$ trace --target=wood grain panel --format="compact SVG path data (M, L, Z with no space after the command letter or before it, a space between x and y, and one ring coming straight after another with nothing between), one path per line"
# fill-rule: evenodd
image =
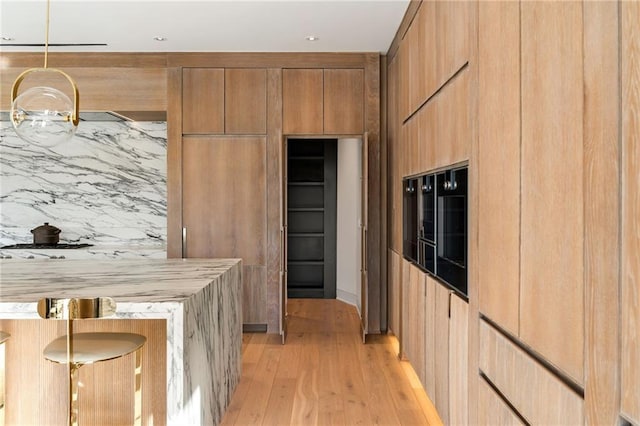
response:
M480 321L480 369L529 423L543 425L558 424L583 424L584 420L583 405L583 400L562 382L484 321Z
M449 387L449 305L450 291L441 284L437 283L435 286L435 313L434 328L435 332L434 336L435 360L435 393L431 397L444 424L450 424L449 407L449 400L450 396Z
M435 8L436 43L437 87L441 86L465 64L469 59L470 42L469 33L470 24L469 19L469 7L474 3L467 1L436 1Z
M242 302L243 314L243 324L267 324L267 268L264 266L248 265L250 266L243 266L243 298Z
M640 331L637 326L640 322L640 167L638 159L640 158L640 2L621 2L622 44L621 48L622 124L622 224L621 228L622 242L622 252L621 313L622 317L621 380L621 397L622 411L635 422L640 423L640 366L637 361L640 357Z
M48 60L49 67L62 68L164 68L167 66L167 54L155 52L154 53L142 52L128 53L94 52L50 52ZM44 58L42 52L10 52L2 51L2 61L0 68L25 68L42 67Z
M388 261L390 265L388 282L389 286L389 295L388 299L389 307L389 323L388 330L397 336L399 334L400 326L400 300L399 296L401 284L400 280L401 276L400 268L401 256L391 249L388 249Z
M389 170L388 189L389 202L388 206L390 221L390 232L389 247L397 253L402 253L402 200L400 163L401 159L400 130L402 126L399 121L398 108L398 88L399 84L398 67L398 61L395 60L388 64L387 103L387 122L388 172Z
M364 69L324 69L324 134L356 134L361 135L364 131Z
M436 44L437 46L436 15L436 1L430 0L424 0L421 4L417 17L419 20L420 30L419 49L423 58L420 69L421 73L420 77L421 81L422 101L432 96L439 87L437 79Z
M367 53L364 70L365 78L364 100L365 124L366 135L368 142L368 166L367 220L368 225L367 234L367 311L368 329L370 333L378 333L386 329L387 323L387 315L386 306L381 305L387 291L386 274L386 263L384 263L384 251L386 247L386 224L383 220L382 209L385 202L382 186L386 178L386 164L381 163L382 148L381 143L380 86L380 55L376 53Z
M478 262L479 310L515 336L519 334L520 227L520 6L518 2L479 2L478 68L479 90L478 127Z
M468 417L469 404L468 403L468 384L469 380L468 367L469 350L468 345L469 319L469 304L453 293L450 297L449 348L449 422L453 425L464 425L469 424Z
M412 326L410 322L410 305L411 301L410 282L410 269L411 263L403 258L401 258L401 299L400 303L401 309L401 328L399 337L400 345L400 349L399 353L401 359L406 360L407 358L407 354L412 352L411 330Z
M266 134L267 106L266 69L256 69L226 68L224 76L224 128L226 134Z
M579 383L584 382L584 340L583 181L583 95L582 26L582 4L575 2L527 2L521 4L522 100L522 178L520 333L524 341Z
M266 148L266 141L264 137L239 137L235 138L223 137L184 137L183 142L183 223L187 230L186 257L203 258L242 258L245 266L266 265L266 166L265 162Z
M7 424L24 425L65 424L67 405L67 371L65 366L47 361L42 355L43 348L53 339L65 334L65 321L47 320L0 320L0 328L9 332L12 336L6 347L7 408L5 417ZM133 417L133 354L122 358L82 367L80 371L80 381L83 385L79 395L79 422L89 425L106 425L131 424ZM166 424L166 320L128 320L116 319L112 320L83 320L74 322L74 332L117 331L138 333L148 337L143 349L142 415L143 424L150 423L162 425Z
M80 95L80 111L165 111L167 107L167 72L165 68L103 67L92 68L66 67L62 70L70 75L77 84ZM20 86L20 93L34 86L51 86L59 89L73 99L70 84L64 77L56 73L31 73ZM0 93L4 94L0 99L0 109L5 110L10 110L10 100L11 88L16 77L26 69L23 68L0 68ZM36 67L41 67L43 63L39 63Z
M403 41L400 45L396 55L396 59L398 62L398 76L399 80L398 97L399 121L403 124L410 114L411 110L410 76L410 55L408 42Z
M323 69L283 69L283 134L323 134Z
M471 128L472 124L471 117L470 79L471 75L468 67L449 82L436 96L436 125L435 136L437 142L435 146L437 168L468 160L471 140Z
M409 307L410 311L409 318L409 322L412 332L410 336L412 352L406 354L423 386L426 382L425 339L425 328L426 324L425 319L425 278L425 274L414 265L410 265L410 296Z
M506 426L511 425L515 426L520 425L524 426L524 424L518 417L488 384L485 380L480 380L478 402L479 411L478 416L479 425L501 425Z
M167 53L167 66L222 68L230 67L245 68L291 68L295 69L312 68L361 68L366 63L367 53L315 52L308 53L296 52L184 52L180 53Z
M408 58L409 66L408 70L409 100L409 114L415 113L424 98L424 85L422 76L426 52L423 52L419 49L422 47L420 42L421 34L421 21L419 18L421 7L417 13L406 34L403 43L407 45Z
M266 151L267 165L267 301L268 333L274 333L279 332L279 321L281 314L280 270L281 258L281 236L280 232L282 221L281 217L282 197L281 191L282 133L282 69L267 69L267 146Z
M224 90L225 86L224 79L225 74L223 69L183 68L182 104L183 112L182 118L184 134L224 133Z
M427 394L431 400L435 400L436 392L436 354L441 348L436 345L435 329L436 323L435 319L436 307L436 286L439 285L431 276L427 275L425 282L425 340L425 373L426 377L423 385Z
M407 162L408 174L413 175L418 173L420 160L419 155L419 145L420 141L419 134L420 129L419 122L419 118L417 114L415 114L406 122L405 127L407 127L407 136L408 140L407 147L408 150L407 155Z
M436 104L431 102L424 105L419 111L417 115L418 125L418 148L417 155L419 164L418 168L420 172L432 170L436 167L436 128L438 124L436 114Z
M583 6L584 32L584 187L588 189L584 194L585 221L584 225L585 239L585 357L585 424L616 424L620 406L618 369L617 365L619 358L619 237L619 216L611 213L619 210L619 193L610 189L619 187L619 98L613 95L619 93L618 42L618 4L611 2L585 2Z
M167 258L179 258L183 256L182 249L182 126L182 70L178 68L170 68L168 72L167 134Z

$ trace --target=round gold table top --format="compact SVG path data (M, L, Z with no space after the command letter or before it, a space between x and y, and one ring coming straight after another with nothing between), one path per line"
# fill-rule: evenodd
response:
M146 341L146 337L138 334L128 333L92 332L90 333L78 333L72 334L72 353L70 357L72 363L81 364L86 364L104 361L125 356L139 349ZM67 335L56 338L45 347L43 353L45 358L51 361L63 364L68 362L67 355Z

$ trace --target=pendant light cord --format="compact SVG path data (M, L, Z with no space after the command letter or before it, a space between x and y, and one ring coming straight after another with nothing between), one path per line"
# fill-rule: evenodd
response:
M50 0L47 0L46 15L46 22L45 45L44 66L45 70L48 66L48 56L49 34L49 27L50 5Z

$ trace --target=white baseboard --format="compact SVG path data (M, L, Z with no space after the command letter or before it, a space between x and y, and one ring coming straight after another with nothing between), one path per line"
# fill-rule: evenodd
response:
M358 311L359 315L360 314L360 310L358 306L358 300L356 295L352 293L343 290L337 289L336 294L336 299L349 304L355 306Z

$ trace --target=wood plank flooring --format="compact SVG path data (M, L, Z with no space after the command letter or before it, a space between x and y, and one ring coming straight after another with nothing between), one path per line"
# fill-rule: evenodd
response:
M282 346L280 336L272 334L244 334L243 339L243 368L241 380L223 419L222 425L389 425L442 425L441 421L410 365L398 359L398 342L393 336L381 335L368 336L366 344L362 344L358 314L354 307L336 300L310 299L290 299L288 303L288 334L286 344Z

